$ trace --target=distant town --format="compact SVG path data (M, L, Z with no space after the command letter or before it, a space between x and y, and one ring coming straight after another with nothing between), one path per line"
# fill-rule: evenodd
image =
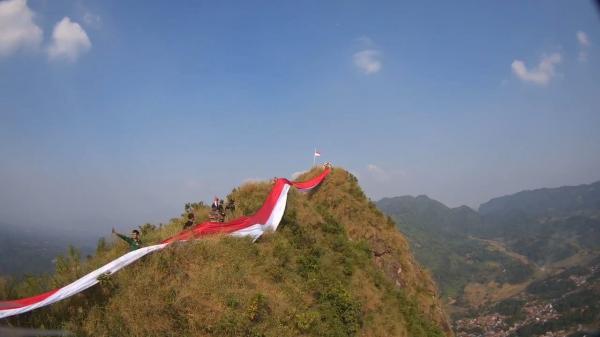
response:
M584 332L588 332L591 327L580 324L563 326L559 323L560 318L567 321L567 317L562 317L556 307L551 301L534 300L530 298L521 309L519 317L501 314L497 312L487 313L477 317L456 320L453 327L457 337L509 337L524 336L557 337L585 336ZM562 295L563 300L584 291L599 286L593 281L597 280L600 269L600 263L588 268L591 273L583 275L570 275L563 280L575 289ZM591 308L582 302L575 312L570 311L570 315L583 316ZM556 298L552 302L557 302Z

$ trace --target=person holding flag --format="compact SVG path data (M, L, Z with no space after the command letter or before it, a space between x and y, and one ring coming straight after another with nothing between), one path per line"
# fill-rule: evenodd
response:
M129 246L130 251L133 251L138 249L142 247L142 242L140 238L140 232L136 229L132 230L131 234L131 238L117 232L113 226L112 230L112 234L116 235L117 236L128 244Z

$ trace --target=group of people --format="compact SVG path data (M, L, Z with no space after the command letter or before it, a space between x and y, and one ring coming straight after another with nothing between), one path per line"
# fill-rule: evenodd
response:
M209 214L209 221L214 222L218 222L222 223L225 222L226 212L227 211L233 212L235 209L235 202L233 198L228 198L227 205L224 206L224 200L217 197L215 197L211 206L211 211Z
M216 196L211 206L211 210L209 214L209 221L223 223L225 220L227 210L233 212L235 209L235 203L233 199L229 198L226 206L224 206L224 201ZM142 246L142 242L140 238L140 232L136 229L132 230L130 236L119 233L113 228L111 233L124 241L129 245L130 251L136 250ZM183 227L184 230L192 227L195 223L195 214L190 210L188 210L187 219Z
M226 214L227 210L231 212L235 211L235 202L233 198L229 198L227 203L224 207L224 200L217 197L215 197L211 205L211 210L209 214L209 221L222 223L225 222ZM128 244L131 251L138 249L142 246L142 242L140 238L140 233L138 230L134 229L129 237L119 233L113 228L112 233L123 240ZM183 227L184 230L192 227L195 223L195 216L189 205L186 205L187 219ZM328 162L323 165L324 168L332 168L331 163ZM277 178L275 176L271 181L276 182Z
M215 197L211 205L211 209L209 215L209 221L214 222L219 222L223 223L225 220L227 211L233 212L235 209L235 203L233 198L229 198L227 203L224 207L224 200L217 197ZM187 216L187 220L183 226L184 230L192 227L195 223L195 216L191 208L186 208Z

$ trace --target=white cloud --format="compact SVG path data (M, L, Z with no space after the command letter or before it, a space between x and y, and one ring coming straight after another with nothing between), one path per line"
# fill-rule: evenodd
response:
M586 33L582 31L578 31L576 34L577 39L579 43L582 47L588 47L590 44L589 39Z
M386 171L374 164L368 164L367 167L368 172L369 172L374 179L378 181L385 181L389 179L389 175Z
M388 183L396 181L400 179L405 179L407 176L407 172L401 169L389 168L385 169L377 165L373 164L368 164L366 167L367 171L364 178L370 178L374 181L378 183Z
M91 27L94 28L98 28L102 25L102 21L99 15L94 14L90 12L86 12L83 17L83 21L86 25Z
M21 49L37 49L41 43L43 36L43 30L33 22L34 13L27 5L27 0L8 0L0 2L0 57L9 55Z
M588 56L587 49L590 45L590 42L588 36L585 32L581 31L577 31L576 36L577 40L580 46L580 49L579 53L578 58L580 62L584 62L587 61Z
M555 66L561 62L561 55L558 53L554 53L550 55L544 55L537 66L529 71L522 60L514 60L511 66L514 74L523 81L541 85L547 85L555 75Z
M382 67L381 57L381 53L377 50L373 49L367 49L358 52L353 55L354 64L360 69L363 73L368 75L376 73L380 71Z
M367 168L370 172L383 172L383 170L374 164L369 164L368 163Z
M55 25L52 36L52 41L48 49L48 54L51 59L65 59L72 62L77 60L80 55L91 48L91 43L85 31L78 23L71 21L69 17L65 17Z

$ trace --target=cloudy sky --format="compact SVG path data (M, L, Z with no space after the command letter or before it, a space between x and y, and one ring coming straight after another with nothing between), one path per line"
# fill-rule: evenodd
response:
M297 2L263 1L165 1L160 3L120 1L1 0L0 5L0 222L19 226L108 233L114 224L124 229L147 221L156 223L180 214L186 201L209 200L248 180L287 176L310 167L315 146L327 160L354 172L371 198L409 194L426 194L452 206L466 204L475 207L493 197L532 188L588 183L600 179L600 15L589 1L479 1L451 2L303 1Z

